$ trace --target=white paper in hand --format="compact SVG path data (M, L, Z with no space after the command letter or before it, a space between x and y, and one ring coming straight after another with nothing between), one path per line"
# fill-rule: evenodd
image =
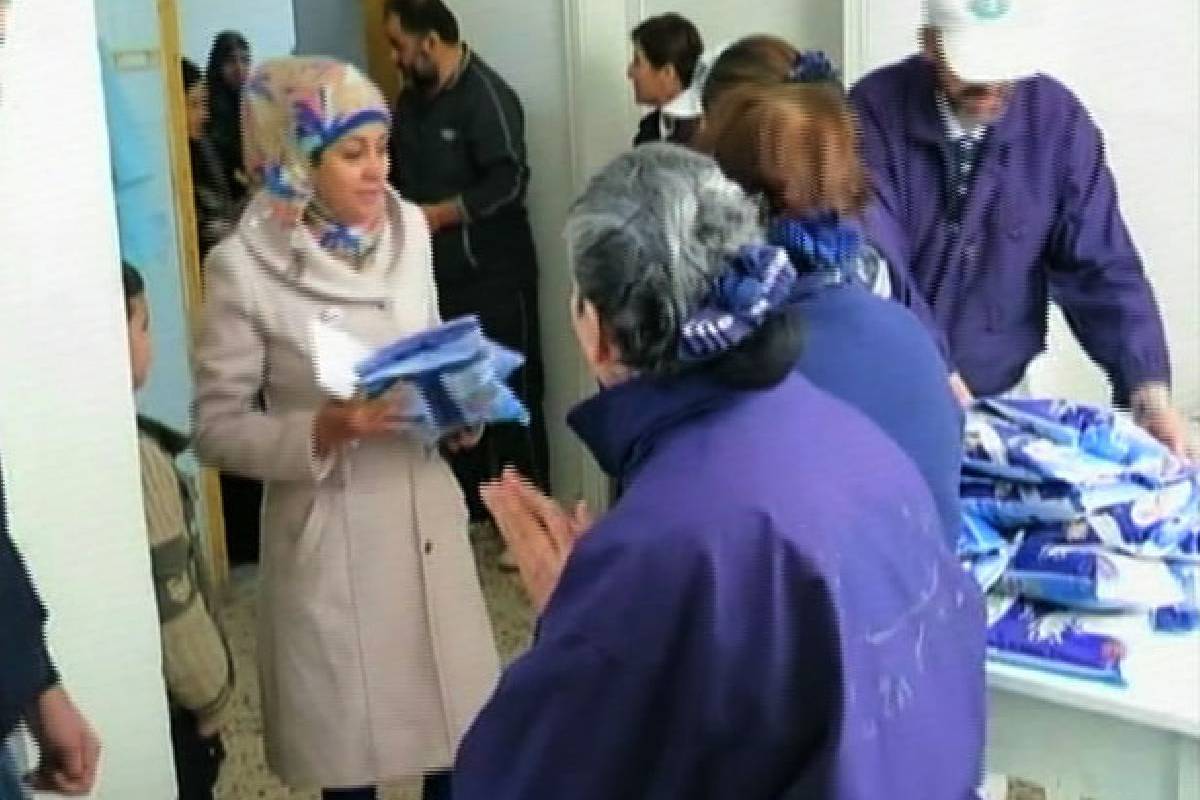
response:
M371 350L344 331L316 317L310 324L310 331L316 379L319 386L333 397L343 400L349 400L358 389L358 377L355 367L369 355Z

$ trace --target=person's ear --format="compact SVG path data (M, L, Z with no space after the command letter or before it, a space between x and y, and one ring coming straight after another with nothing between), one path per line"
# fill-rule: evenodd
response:
M621 365L621 356L619 348L611 331L602 321L597 320L598 334L596 341L595 351L596 363L607 371L617 371Z
M663 68L664 75L667 79L672 81L682 89L682 81L678 72L674 64L668 63Z
M577 330L579 334L580 345L586 361L593 366L600 365L603 334L597 310L591 302L576 295L573 302Z

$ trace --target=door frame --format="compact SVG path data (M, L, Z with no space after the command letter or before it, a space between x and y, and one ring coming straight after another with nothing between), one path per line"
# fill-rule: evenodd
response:
M188 135L186 100L179 63L183 55L179 21L180 17L177 0L156 0L165 105L167 116L168 142L176 221L176 230L187 327L193 337L198 329L203 308L202 274ZM215 591L223 591L229 583L229 559L219 478L216 470L200 465L198 473L199 489L202 499L204 530L207 545L204 562L207 567L207 577Z
M870 27L868 23L871 9L871 0L842 0L843 61L842 74L847 86L863 76L869 68L867 62L870 40Z

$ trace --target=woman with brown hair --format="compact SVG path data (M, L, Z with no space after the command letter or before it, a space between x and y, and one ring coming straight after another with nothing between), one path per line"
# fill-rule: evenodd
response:
M843 88L827 58L818 51L800 51L781 38L769 35L754 35L743 39L724 49L707 72L701 94L703 107L706 113L729 90L747 85L772 86L789 82L821 83L842 93ZM903 265L885 265L879 251L872 247L873 261L877 267L863 276L880 296L890 297L908 307L929 331L937 331L937 325L929 316L928 306L919 289L912 281ZM870 201L861 213L864 229L890 234L899 231L899 222L895 214L872 187ZM956 371L949 378L952 390L961 403L969 404L973 398L969 389ZM943 337L935 336L935 342L944 360L949 363L948 344ZM860 137L856 136L856 153L860 151Z
M948 385L947 370L931 337L915 316L900 304L874 295L861 282L869 248L857 224L871 197L867 175L857 151L857 124L826 59L821 54L801 54L779 40L760 37L733 45L718 60L704 92L710 103L695 147L714 156L726 174L750 194L760 197L770 214L769 243L786 248L803 280L796 297L806 328L807 345L797 367L812 382L866 414L906 452L922 472L936 500L947 542L953 546L961 524L958 497L961 445L961 412ZM770 75L781 75L790 51L792 68L783 78L770 82Z

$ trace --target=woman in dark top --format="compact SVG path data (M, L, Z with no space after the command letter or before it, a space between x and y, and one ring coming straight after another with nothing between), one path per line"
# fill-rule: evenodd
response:
M768 231L770 243L786 248L808 284L799 299L810 344L799 362L799 370L817 385L863 412L897 443L916 464L933 493L948 545L954 547L961 524L959 501L962 412L948 384L948 372L934 342L914 315L899 303L876 296L863 285L861 262L870 252L856 224L870 197L866 171L858 155L856 122L826 60L818 53L800 53L778 39L758 37L727 49L715 65L704 91L706 102L705 126L695 142L698 148L713 155L729 177L765 202L773 219ZM773 66L781 77L773 82L754 76L770 75Z
M209 93L204 76L196 65L187 59L182 59L181 66L187 109L189 147L199 248L202 261L211 249L234 228L240 213L240 205L234 200L225 166L205 131L209 118Z
M233 205L241 209L248 200L248 185L244 171L240 106L242 90L250 73L251 53L247 40L237 31L224 31L215 38L206 71L209 100L209 113L207 136L214 149ZM230 534L230 557L234 564L257 562L259 553L259 512L262 496L261 482L226 473L220 477L225 525Z
M188 112L189 141L198 242L202 265L210 250L235 229L244 203L244 194L240 200L238 192L242 187L235 183L209 134L211 92L203 75L192 62L183 58L181 65ZM222 471L220 476L224 524L228 535L231 561L235 564L257 562L259 550L259 511L262 499L262 482Z
M243 159L240 114L241 93L250 72L251 52L249 44L243 35L234 31L226 31L217 35L212 46L205 74L208 78L209 104L208 136L217 150L235 200L240 203L247 196L247 187L242 168Z
M636 102L655 109L642 119L634 141L635 145L658 141L687 144L694 133L700 116L700 110L688 90L695 76L703 50L703 43L699 33L690 21L674 12L648 18L631 32L635 53L626 73L633 86Z

